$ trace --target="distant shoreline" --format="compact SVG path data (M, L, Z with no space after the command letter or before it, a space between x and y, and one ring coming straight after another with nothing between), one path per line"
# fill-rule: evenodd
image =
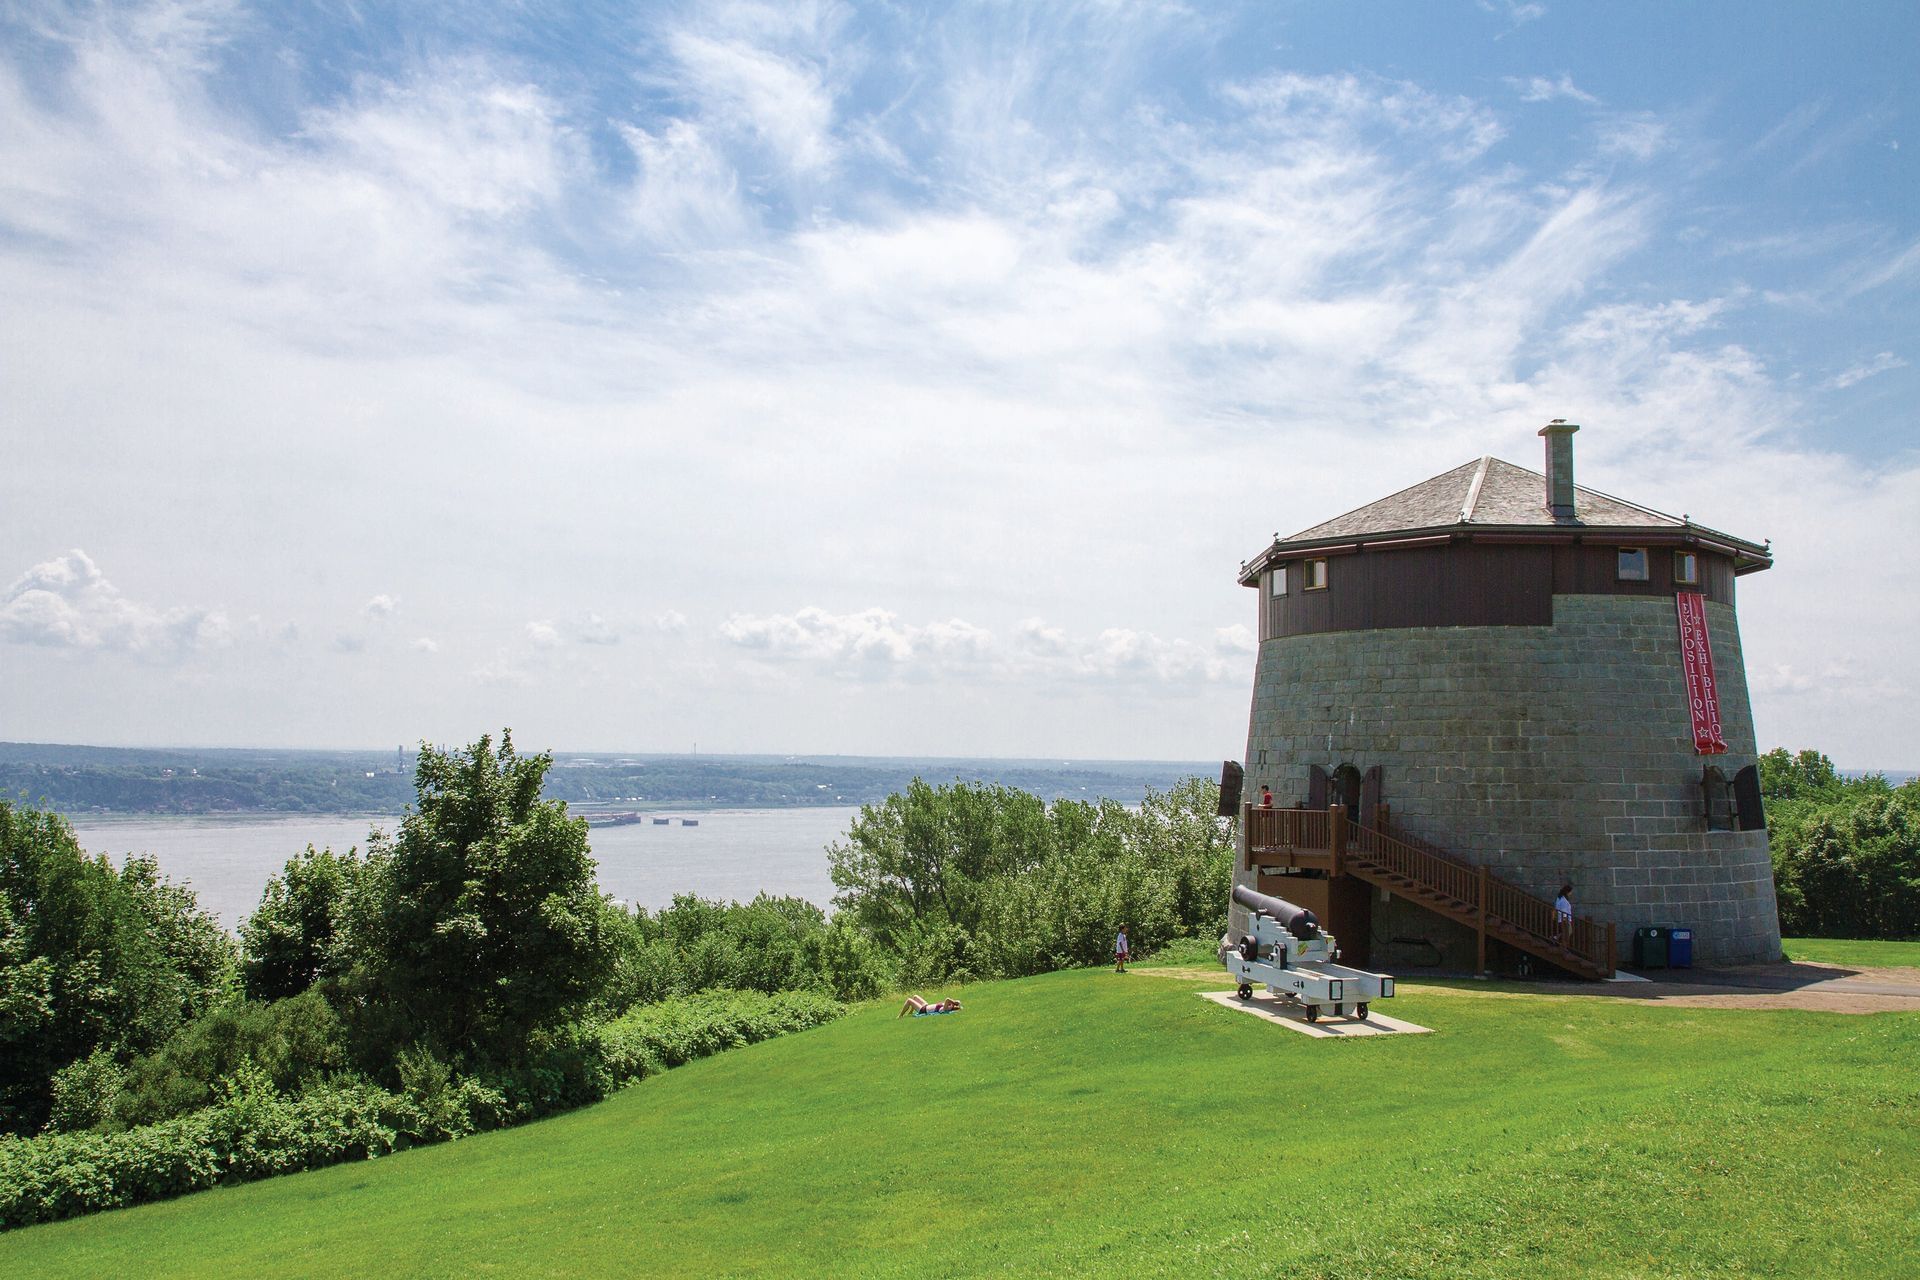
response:
M1218 762L1091 762L941 757L665 756L557 753L543 792L583 815L614 812L679 813L711 809L800 810L879 803L919 779L937 785L956 781L1005 786L1053 799L1115 800L1136 805L1149 787L1164 791L1186 777L1218 777ZM414 757L405 751L379 752L214 750L192 751L0 743L0 798L80 817L226 817L402 815L414 799Z

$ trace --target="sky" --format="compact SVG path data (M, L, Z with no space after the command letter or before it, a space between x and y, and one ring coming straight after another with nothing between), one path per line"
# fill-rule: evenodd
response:
M1740 579L1739 620L1761 747L1820 748L1845 767L1918 768L1920 227L1914 122L1920 10L1909 4L1182 3L240 4L48 5L22 0L0 10L0 739L135 745L375 746L469 740L504 725L534 748L1214 759L1244 751L1256 603L1236 572L1268 542L1488 453L1539 470L1544 422L1574 420L1580 483L1775 546L1776 568Z

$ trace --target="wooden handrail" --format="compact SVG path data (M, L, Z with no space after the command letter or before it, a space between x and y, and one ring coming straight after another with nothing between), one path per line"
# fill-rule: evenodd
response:
M1524 935L1548 953L1563 947L1607 975L1614 973L1613 926L1577 915L1565 940L1560 937L1551 903L1479 864L1466 861L1422 839L1383 824L1372 828L1359 825L1338 805L1329 810L1263 808L1247 804L1242 811L1249 852L1326 851L1336 875L1350 868L1354 856L1457 904L1456 911L1475 921L1483 942L1487 932Z

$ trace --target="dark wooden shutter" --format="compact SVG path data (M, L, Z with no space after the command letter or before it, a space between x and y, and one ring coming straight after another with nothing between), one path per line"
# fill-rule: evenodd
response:
M1362 826L1371 829L1378 826L1379 807L1382 797L1383 775L1382 765L1372 765L1365 771L1362 782L1359 819Z
M1240 763L1228 760L1223 762L1217 813L1220 817L1238 817L1245 771Z
M1326 810L1329 806L1329 774L1322 766L1314 765L1310 767L1307 806L1309 810Z
M1756 765L1748 765L1736 773L1733 783L1733 792L1740 830L1754 830L1765 829L1766 825L1763 808L1759 772Z

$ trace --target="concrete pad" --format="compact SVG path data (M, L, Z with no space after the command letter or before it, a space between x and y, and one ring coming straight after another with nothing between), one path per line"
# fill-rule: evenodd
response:
M1368 1020L1324 1015L1320 1021L1309 1023L1301 1006L1285 1002L1265 991L1257 991L1251 999L1241 1000L1233 990L1197 993L1204 999L1316 1038L1353 1038L1378 1035L1431 1033L1431 1029L1384 1015L1371 1007Z

